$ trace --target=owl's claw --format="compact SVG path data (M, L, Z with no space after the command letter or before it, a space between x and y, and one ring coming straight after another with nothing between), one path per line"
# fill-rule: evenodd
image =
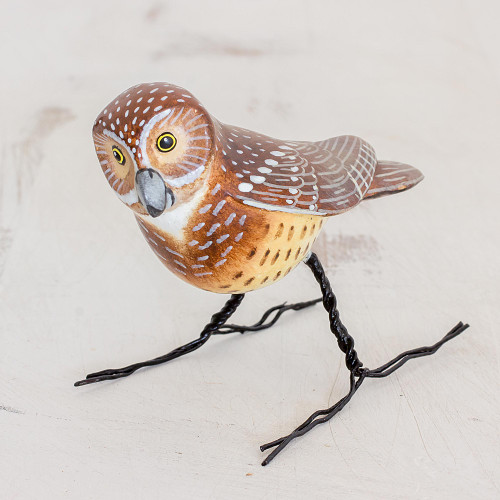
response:
M220 334L253 332L266 329L274 325L285 311L292 310L297 311L315 305L323 299L319 298L313 300L291 304L282 304L271 308L266 311L258 322L253 325L246 326L218 323L216 329L213 328L213 322L214 318L218 313L212 318L212 322L205 329L212 324L211 330L209 334L203 332L199 338L185 345L178 348L163 356L146 361L137 363L118 369L107 369L89 374L84 379L74 383L75 387L83 386L107 380L112 380L125 377L130 375L140 368L161 364L193 351L205 343L211 335ZM267 322L265 321L274 313L272 319Z
M140 368L162 364L189 353L201 347L211 336L215 332L226 323L229 318L236 310L244 298L244 294L233 294L220 311L213 315L210 322L206 325L198 338L186 344L171 351L165 355L147 361L136 363L120 369L108 369L88 375L86 379L75 382L73 386L77 387L107 380L125 377L130 375Z
M267 310L259 321L253 325L248 326L229 324L224 325L213 334L221 334L238 333L255 332L269 328L275 324L284 312L291 310L298 311L312 306L322 301L322 297L317 299L291 304L284 303L273 307ZM275 312L274 316L270 321L266 323L266 320Z
M266 466L293 440L305 434L317 425L328 421L346 406L366 378L381 378L389 375L398 369L411 359L434 354L444 344L459 335L470 326L460 322L440 340L431 346L426 346L406 351L402 353L383 365L375 369L369 369L363 366L354 348L354 341L341 321L337 307L337 301L325 272L317 256L313 253L306 262L321 288L323 296L323 304L329 315L330 321L330 329L337 339L340 349L344 352L346 365L350 373L350 391L341 399L329 408L316 411L290 434L265 444L259 448L263 452L271 448L275 448L264 460L261 465Z

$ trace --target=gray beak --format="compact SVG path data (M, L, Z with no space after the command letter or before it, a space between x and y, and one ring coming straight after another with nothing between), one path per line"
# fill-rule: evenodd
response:
M160 174L152 168L144 169L138 171L135 178L135 186L140 201L147 211L153 217L157 217L162 214L164 210L172 206L174 202L174 197L173 193L165 184Z

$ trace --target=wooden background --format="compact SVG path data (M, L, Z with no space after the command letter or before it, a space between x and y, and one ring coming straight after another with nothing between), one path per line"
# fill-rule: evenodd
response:
M2 499L57 498L91 499L174 498L240 499L365 498L386 499L499 498L499 405L498 362L500 95L498 1L221 1L42 1L3 2L0 23L1 96L0 119L0 495ZM95 157L90 132L95 115L114 96L135 82L170 81L190 89L218 119L289 139L319 139L348 132L362 136L374 146L380 158L410 162L425 172L426 180L411 192L366 203L347 214L331 219L317 245L339 297L341 314L367 367L379 365L401 351L436 341L459 320L471 322L471 328L433 357L411 362L387 380L368 380L350 405L337 417L291 445L268 468L262 468L259 445L290 431L314 410L336 401L347 389L347 372L321 308L286 315L272 330L253 335L214 338L202 350L166 366L146 370L121 381L77 389L71 384L88 372L154 357L194 338L225 297L190 288L165 270L144 242L129 211L120 204L107 185ZM252 322L270 305L316 297L319 290L305 265L278 284L248 295L234 321Z

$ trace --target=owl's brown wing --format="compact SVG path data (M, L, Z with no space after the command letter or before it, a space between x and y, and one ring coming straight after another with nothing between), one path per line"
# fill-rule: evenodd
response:
M225 181L233 196L245 204L268 210L326 215L334 215L345 211L355 206L363 199L372 182L377 162L373 148L366 141L354 136L342 136L317 142L283 141L264 136L248 130L222 125L218 132L219 146L222 150L222 160L221 167L225 172Z

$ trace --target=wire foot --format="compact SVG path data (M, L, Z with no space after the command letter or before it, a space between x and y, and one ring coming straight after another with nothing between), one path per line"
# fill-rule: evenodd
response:
M75 382L73 386L77 387L107 380L111 380L128 376L140 368L162 364L189 353L197 349L206 343L209 339L220 327L226 323L229 318L236 310L244 298L244 294L233 294L221 310L213 315L209 323L205 327L198 338L162 356L146 361L137 363L118 369L107 369L87 375L85 379Z
M283 313L290 310L297 311L310 307L322 301L322 298L318 298L313 300L291 304L284 303L273 307L267 310L259 321L253 325L249 326L244 326L229 324L224 325L213 334L243 333L260 331L271 327L276 323ZM266 323L266 321L274 312L274 316Z
M345 355L346 365L350 373L350 391L341 399L329 408L316 411L290 434L260 446L262 452L272 448L276 448L262 461L262 466L268 465L290 442L312 430L317 425L328 421L346 406L366 378L381 378L389 375L398 369L411 359L434 354L442 345L457 336L468 328L468 324L459 323L439 341L431 346L421 347L403 352L387 363L373 370L364 368L354 348L354 340L340 320L336 298L331 288L329 281L317 256L313 253L306 262L311 269L321 289L323 297L323 304L329 315L331 332L336 336L339 347Z
M162 364L189 353L197 349L207 342L212 335L221 334L255 332L269 328L275 324L284 312L291 310L298 311L313 306L322 300L321 298L309 301L292 304L284 304L273 307L267 310L259 321L253 325L247 326L234 325L225 323L234 312L243 299L243 294L232 295L222 310L213 316L210 323L206 326L198 338L162 356L149 360L133 364L122 368L114 369L107 369L87 375L85 379L75 382L76 387L113 379L122 378L130 375L141 368Z

